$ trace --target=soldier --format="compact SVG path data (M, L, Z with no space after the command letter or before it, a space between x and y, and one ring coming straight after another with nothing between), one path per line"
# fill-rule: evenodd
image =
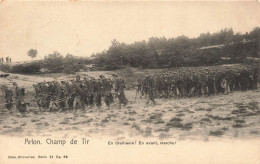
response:
M249 72L247 68L243 69L243 70L240 75L241 87L242 91L246 91L248 88L248 82L249 76Z
M81 106L82 110L85 110L84 94L84 91L82 89L81 87L80 89L80 77L78 74L76 77L76 81L73 81L72 86L72 94L74 98L73 105L73 109L75 114L76 112L78 104L79 105Z
M189 96L191 97L196 95L197 93L198 95L197 89L198 83L198 79L195 73L193 74L195 75L191 75L190 80L191 80L190 87Z
M227 96L228 93L229 88L228 90L229 87L228 83L225 76L222 80L221 85L221 86L224 90L224 95L225 93Z
M241 90L241 88L240 85L241 87L240 82L240 73L235 73L234 78L234 87L236 91Z
M137 79L136 90L136 95L135 99L136 99L138 94L140 94L140 98L142 98L142 79L140 78Z
M102 91L105 103L108 108L109 110L110 108L110 106L113 101L113 97L111 91L113 86L112 82L108 79L107 79L103 76L101 75L100 77L102 81L102 89L103 89Z
M154 94L155 84L155 80L153 76L152 75L148 75L145 79L144 82L148 89L147 95L148 93L148 98L146 103L148 104L150 100L153 102L154 105L156 102L154 99Z
M89 80L88 91L89 91L88 98L88 102L90 106L91 107L95 106L94 105L95 89L96 82L94 77L91 77L90 82Z
M125 87L125 83L123 79L122 78L118 78L117 75L114 75L115 81L115 91L117 94L117 95L119 102L119 109L121 109L121 104L124 104L125 107L128 103L128 101L125 96L124 91Z
M213 94L217 93L216 92L215 81L215 75L213 75L212 72L209 76L207 83L209 91L208 89L208 95Z
M250 76L248 78L248 87L250 90L254 90L254 84L253 73L250 73Z
M171 76L169 85L170 89L169 88L170 91L169 96L170 94L170 98L174 98L176 95L176 89L175 85L176 87L176 82L174 78L172 77Z
M41 110L41 106L40 102L41 98L40 93L41 95L40 84L40 83L36 84L33 84L33 86L35 90L35 95L36 103L39 109Z
M19 88L17 84L17 83L14 82L13 84L14 88L14 92L15 104L16 108L19 112L24 113L26 110L26 104L24 100L25 93L25 89L23 88Z
M163 87L164 93L164 98L167 99L169 98L169 90L170 84L169 86L170 81L169 80L168 73L166 73L164 77L164 89ZM155 84L155 80L153 76L152 75L154 85L153 83L154 86Z
M257 90L257 85L258 87L257 83L258 84L259 73L258 72L258 68L254 68L253 75L253 90Z
M182 82L180 76L180 75L177 76L176 87L176 94L177 98L179 98L183 96L181 91L182 89Z
M85 77L82 83L82 88L85 93L85 95L84 99L85 105L87 105L88 107L89 103L89 90L90 92L89 87L89 80Z
M98 79L95 84L94 92L95 94L94 93L95 97L94 96L95 100L96 107L100 108L102 104L101 102L102 96L102 89L103 91L101 79Z
M74 96L75 95L72 95L73 90L72 87L73 83L72 85L73 79L72 82L71 80L69 84L69 82L65 82L66 89L65 94L66 92L67 101L66 102L66 106L69 108L73 108Z
M9 90L5 84L1 89L3 89L5 96L5 106L10 112L11 114L12 110L13 104L13 98L12 100L13 94L13 92L10 88Z
M49 104L48 111L52 111L53 107L56 106L57 108L56 99L57 101L55 93L55 88L54 81L50 81L52 82L47 82L47 93L49 101Z
M57 81L55 81L55 89L56 103L58 108L57 110L61 111L59 112L63 111L63 110L65 106L65 102L64 98L65 100L65 95L59 82Z

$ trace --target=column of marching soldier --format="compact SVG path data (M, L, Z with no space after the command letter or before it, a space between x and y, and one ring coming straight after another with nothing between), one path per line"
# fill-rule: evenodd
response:
M146 73L147 74L145 78L138 79L137 84L136 96L139 94L143 96L147 97L147 104L151 101L156 104L155 98L162 98L166 99L175 98L181 98L199 96L210 95L214 95L220 93L227 94L230 92L241 90L241 91L252 90L256 90L258 85L259 75L258 66L252 67L246 67L223 69L224 68L215 69L211 69L205 68L197 70L192 71L191 69L181 70L173 72L165 72L167 73L153 75Z
M125 96L124 92L125 84L124 80L116 75L114 75L114 80L106 78L102 75L97 79L91 77L90 79L85 77L82 81L81 78L78 74L76 80L66 81L60 81L62 82L55 81L43 82L35 84L33 86L35 90L35 100L37 105L40 110L46 110L50 111L54 109L59 111L63 111L68 109L72 109L75 113L80 106L83 111L87 105L91 108L95 106L98 108L100 108L102 104L102 97L109 110L112 103L114 103L114 98L118 98L119 109L122 105L120 104L127 105L128 101ZM13 98L15 99L14 103L17 110L22 113L25 112L27 103L24 102L25 91L24 88L19 88L15 82L13 84L15 88L14 95L12 90L4 86L5 98L6 102L5 104L6 108L12 111L13 105Z
M137 80L136 89L136 97L139 93L141 97L145 95L147 99L147 104L151 101L155 104L155 98L163 98L167 99L174 98L181 98L198 96L213 95L220 93L227 94L230 92L241 90L241 91L252 90L257 90L259 79L259 69L256 65L255 67L246 67L223 69L221 67L218 69L210 69L206 68L193 71L189 69L153 75L146 73L145 78ZM121 104L127 105L128 101L124 94L125 84L124 80L114 75L114 80L108 79L101 75L100 78L96 79L92 77L81 80L79 75L77 75L76 80L66 81L61 81L61 83L57 81L44 82L33 85L35 89L35 100L39 109L49 110L56 109L60 111L68 109L73 109L75 113L79 106L85 111L85 106L93 107L95 106L99 108L102 104L102 97L109 110L110 105L114 102L114 98L118 98L119 102L119 108L121 108ZM24 88L19 88L15 82L14 84L14 92L6 87L3 87L5 94L5 105L7 109L11 110L13 106L13 98L15 106L18 111L23 112L26 110L26 103L24 102L25 90Z

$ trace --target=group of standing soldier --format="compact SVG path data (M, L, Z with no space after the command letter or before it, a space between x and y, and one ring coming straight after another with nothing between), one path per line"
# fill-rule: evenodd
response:
M206 68L195 71L190 70L192 69L184 70L180 70L173 72L168 72L161 74L152 75L147 73L146 78L141 78L137 80L137 94L148 96L147 104L150 100L154 103L156 103L154 99L157 98L166 98L164 99L173 98L189 97L196 96L209 95L213 95L218 93L222 93L227 94L230 92L238 90L246 91L247 90L256 90L259 78L258 79L259 73L257 67L243 67L239 69L230 68L223 70L224 69L214 70Z
M109 78L105 78L102 74L97 80L93 77L88 78L86 77L82 79L78 74L75 80L58 82L58 81L43 82L34 85L36 102L39 108L43 108L51 110L56 106L59 111L62 111L68 109L73 109L75 113L80 106L83 111L88 106L91 108L95 106L98 108L100 108L102 104L102 99L103 99L108 109L110 109L110 105L114 102L114 98L118 97L119 103L119 108L121 108L121 104L127 105L128 101L125 96L124 92L125 84L123 79L118 77L114 74L114 80Z
M13 110L14 104L15 106L15 107L19 112L24 113L26 111L27 107L26 108L27 102L26 104L24 99L25 93L25 89L23 88L18 87L17 83L13 82L13 89L8 88L6 85L3 85L2 88L1 88L4 93L5 97L5 106L11 113Z
M6 63L11 63L12 59L9 57L4 58L7 59L6 60L5 59ZM0 59L0 63L4 63L4 59L2 56Z

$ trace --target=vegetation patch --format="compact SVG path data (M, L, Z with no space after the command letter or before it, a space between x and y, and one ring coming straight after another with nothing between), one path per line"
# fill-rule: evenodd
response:
M210 131L209 135L214 136L220 136L224 135L224 132L221 130L217 130L213 131Z

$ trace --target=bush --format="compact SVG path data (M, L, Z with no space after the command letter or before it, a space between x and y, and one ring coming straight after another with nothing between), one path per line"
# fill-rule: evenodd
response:
M14 65L12 68L12 72L15 73L24 73L26 74L31 73L35 73L39 72L41 68L41 64L37 62L33 62L33 63L24 64Z
M8 65L4 64L0 64L0 71L6 72L10 72L8 73L12 72L12 67Z
M61 53L55 52L52 54L47 55L49 56L45 56L43 63L43 67L48 69L51 72L55 73L62 72L63 68L63 56L61 55L59 54Z
M63 68L63 72L69 74L73 74L79 71L82 67L81 65L73 64L69 65L68 65Z

